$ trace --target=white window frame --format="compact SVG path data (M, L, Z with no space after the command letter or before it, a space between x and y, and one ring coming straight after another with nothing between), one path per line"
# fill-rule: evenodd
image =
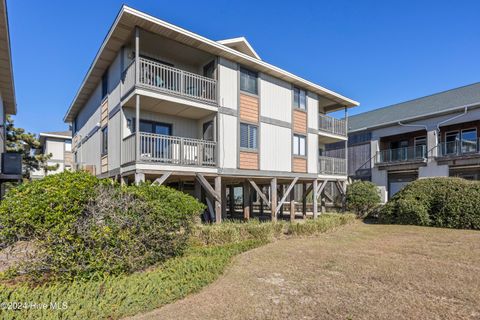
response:
M305 135L295 134L293 136L293 146L292 144L293 151L293 155L296 156L306 157L307 150L305 149L307 148L306 143L307 143ZM303 146L301 142L301 141L303 141Z

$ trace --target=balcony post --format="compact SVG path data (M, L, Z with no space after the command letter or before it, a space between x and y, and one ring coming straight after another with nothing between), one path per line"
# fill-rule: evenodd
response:
M347 139L345 141L345 170L347 176L348 174L348 109L346 105L345 108L345 135Z
M140 143L140 97L137 93L136 98L136 111L135 126L135 141L136 153L135 151L136 156L135 157L136 161L139 161L140 159L141 148Z
M140 43L140 32L139 27L135 27L135 84L138 84L140 79L140 67L139 69L140 63L139 59Z

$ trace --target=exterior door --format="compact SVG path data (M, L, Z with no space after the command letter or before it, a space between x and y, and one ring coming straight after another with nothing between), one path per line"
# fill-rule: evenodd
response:
M407 173L390 173L388 176L388 197L389 199L404 187L411 182L416 180L418 177L418 172L411 172Z

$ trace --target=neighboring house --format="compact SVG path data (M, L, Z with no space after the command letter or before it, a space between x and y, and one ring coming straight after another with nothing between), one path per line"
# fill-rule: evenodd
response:
M246 219L251 215L251 200L255 193L265 209L273 211L272 218L276 217L294 185L316 192L315 203L329 180L344 191L346 182L346 159L319 156L324 144L341 141L345 144L347 137L345 121L329 117L327 113L357 106L357 102L264 62L244 37L220 41L211 40L123 5L63 120L73 126L73 148L75 168L87 170L100 177L112 177L127 183L138 183L146 180L171 185L205 200L218 221L227 216L227 202L230 206L229 215L234 213L234 187L243 187L243 212Z
M47 155L51 154L51 158L47 162L47 166L54 166L58 164L58 168L56 170L48 171L47 174L53 174L61 172L65 170L71 170L73 165L72 152L72 131L62 131L60 132L50 132L40 133L39 138L41 145L41 153ZM32 174L32 179L37 179L45 176L45 170L35 170Z
M474 180L480 180L480 155L479 151L480 111L480 82L465 86L352 116L348 119L349 133L349 175L354 178L370 180L388 192L389 198L406 184L418 178L445 176L456 176Z
M0 153L2 153L0 160L0 185L7 181L16 181L21 179L21 158L16 154L5 154L5 142L6 138L5 125L7 115L16 115L16 103L11 53L9 32L6 2L5 0L0 0L0 126Z

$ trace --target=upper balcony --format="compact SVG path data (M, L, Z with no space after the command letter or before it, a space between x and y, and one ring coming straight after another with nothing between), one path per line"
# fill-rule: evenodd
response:
M346 121L322 114L319 114L319 118L318 125L319 132L322 136L323 143L330 143L335 142L341 140L347 140L347 132Z
M122 74L122 86L121 90L122 94L128 93L135 87L143 87L160 93L164 93L204 103L215 105L217 104L217 81L213 79L180 69L166 65L151 59L140 57L138 65L134 59ZM137 64L139 69L138 77L136 73Z

